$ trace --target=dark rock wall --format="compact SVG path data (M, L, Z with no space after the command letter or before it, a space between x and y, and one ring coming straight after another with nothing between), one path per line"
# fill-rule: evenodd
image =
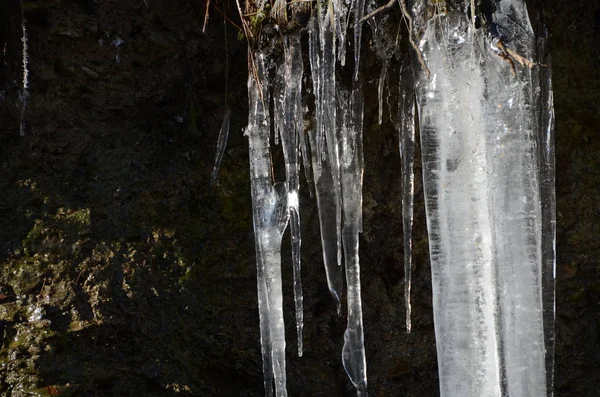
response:
M25 116L25 136L20 136L22 99L21 2L6 0L0 6L0 396L254 396L263 395L246 138L241 135L247 118L246 46L231 23L225 24L216 8L211 9L207 33L201 33L206 3L196 0L54 0L22 2L28 29L30 87ZM600 167L599 127L600 6L588 1L543 2L551 33L557 126L558 255L557 396L600 396L595 376L600 369L599 205ZM367 55L363 65L366 75L364 230L361 241L364 312L370 392L376 396L438 396L429 266L422 189L417 178L412 334L404 333L399 161L395 132L389 119L377 126L376 86L380 65ZM284 241L284 285L288 354L288 388L291 396L355 396L340 363L345 317L338 318L326 287L315 206L303 185L302 205L305 312L305 355L296 358L289 238ZM225 110L225 84L228 105L232 110L231 132L218 187L209 186L218 128ZM212 2L238 25L235 3Z

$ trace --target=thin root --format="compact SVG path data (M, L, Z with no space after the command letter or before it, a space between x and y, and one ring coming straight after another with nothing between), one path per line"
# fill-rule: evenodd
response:
M209 11L211 0L207 0L206 2L206 6L204 20L203 26L202 33L205 33L206 28L208 23L209 15Z
M419 47L414 40L413 26L413 22L407 7L406 0L399 0L400 5L401 9L403 15L406 19L408 23L409 37L409 41L411 45L417 54L417 58L419 63L423 69L428 79L432 74L427 66L422 53Z
M397 0L390 0L388 3L373 11L365 16L359 20L359 23L361 23L388 9L392 7L396 1Z
M520 65L529 69L532 69L536 66L547 66L532 61L523 57L515 51L506 46L501 40L498 40L497 45L498 50L500 50L499 56L508 63L511 69L513 76L517 75L514 61L518 62Z

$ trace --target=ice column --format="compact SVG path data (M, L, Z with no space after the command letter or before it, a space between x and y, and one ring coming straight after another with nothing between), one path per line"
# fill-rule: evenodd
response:
M546 396L541 281L541 213L536 122L538 109L533 100L531 69L516 64L516 76L512 71L511 63L502 58L498 38L475 31L466 16L459 12L430 19L421 43L421 49L431 73L430 79L423 73L418 84L418 94L427 218L432 268L433 300L441 396ZM496 21L506 28L512 49L531 60L533 43L527 14L520 1L501 1L495 16Z

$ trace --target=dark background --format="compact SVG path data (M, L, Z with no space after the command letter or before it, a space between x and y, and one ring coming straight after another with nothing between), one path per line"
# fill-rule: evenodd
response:
M246 46L231 23L224 24L217 7L239 25L235 3L213 0L207 32L202 34L205 2L190 0L22 0L28 34L30 87L24 119L25 136L21 136L21 2L5 0L0 5L0 354L0 396L258 396L263 394L247 147L242 131L247 121ZM597 136L600 125L600 4L593 0L531 2L531 10L543 8L550 31L556 114L558 257L556 377L556 396L599 396L600 343L600 237L600 144ZM427 241L419 166L415 210L413 293L413 332L407 335L404 328L400 170L397 136L385 110L383 126L377 126L376 86L381 66L373 55L364 55L365 125L364 232L361 237L362 289L370 395L375 396L437 396L438 390ZM315 206L302 179L303 274L305 321L305 355L296 357L289 237L283 243L289 396L355 396L340 362L345 318L337 316L325 282ZM209 186L218 131L225 109L226 74L229 106L232 110L231 131L218 186ZM364 28L365 49L370 41L370 29Z

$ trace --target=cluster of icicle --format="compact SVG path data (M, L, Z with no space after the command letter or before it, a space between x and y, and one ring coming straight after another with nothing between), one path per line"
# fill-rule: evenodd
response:
M410 333L411 232L413 217L415 119L418 111L432 274L434 312L441 396L540 396L552 393L554 324L554 175L552 94L544 34L536 39L523 0L500 0L483 27L476 28L475 14L467 1L461 11L438 12L425 18L438 1L417 1L411 6L410 38L420 37L419 47L412 49L415 61L402 67L399 97L399 132L402 170L407 329ZM299 356L302 352L303 313L301 284L299 183L301 162L318 203L324 263L329 289L340 307L345 270L347 311L347 326L342 354L343 365L359 396L367 395L367 383L360 287L359 234L362 230L362 192L363 164L362 141L363 105L359 63L364 0L317 1L307 28L312 87L302 87L304 68L300 31L283 34L283 58L279 62L269 46L252 44L249 48L249 122L245 133L249 140L251 187L256 248L261 341L266 396L286 396L285 347L280 247L284 231L290 226ZM343 85L338 73L346 64L346 34L349 30L354 32L352 83ZM271 148L280 142L284 154L286 181L274 183ZM314 123L305 131L303 93L311 90L314 95ZM379 90L381 99L389 57L384 60ZM273 6L273 14L286 3L279 0ZM404 14L408 13L406 0L401 0Z

